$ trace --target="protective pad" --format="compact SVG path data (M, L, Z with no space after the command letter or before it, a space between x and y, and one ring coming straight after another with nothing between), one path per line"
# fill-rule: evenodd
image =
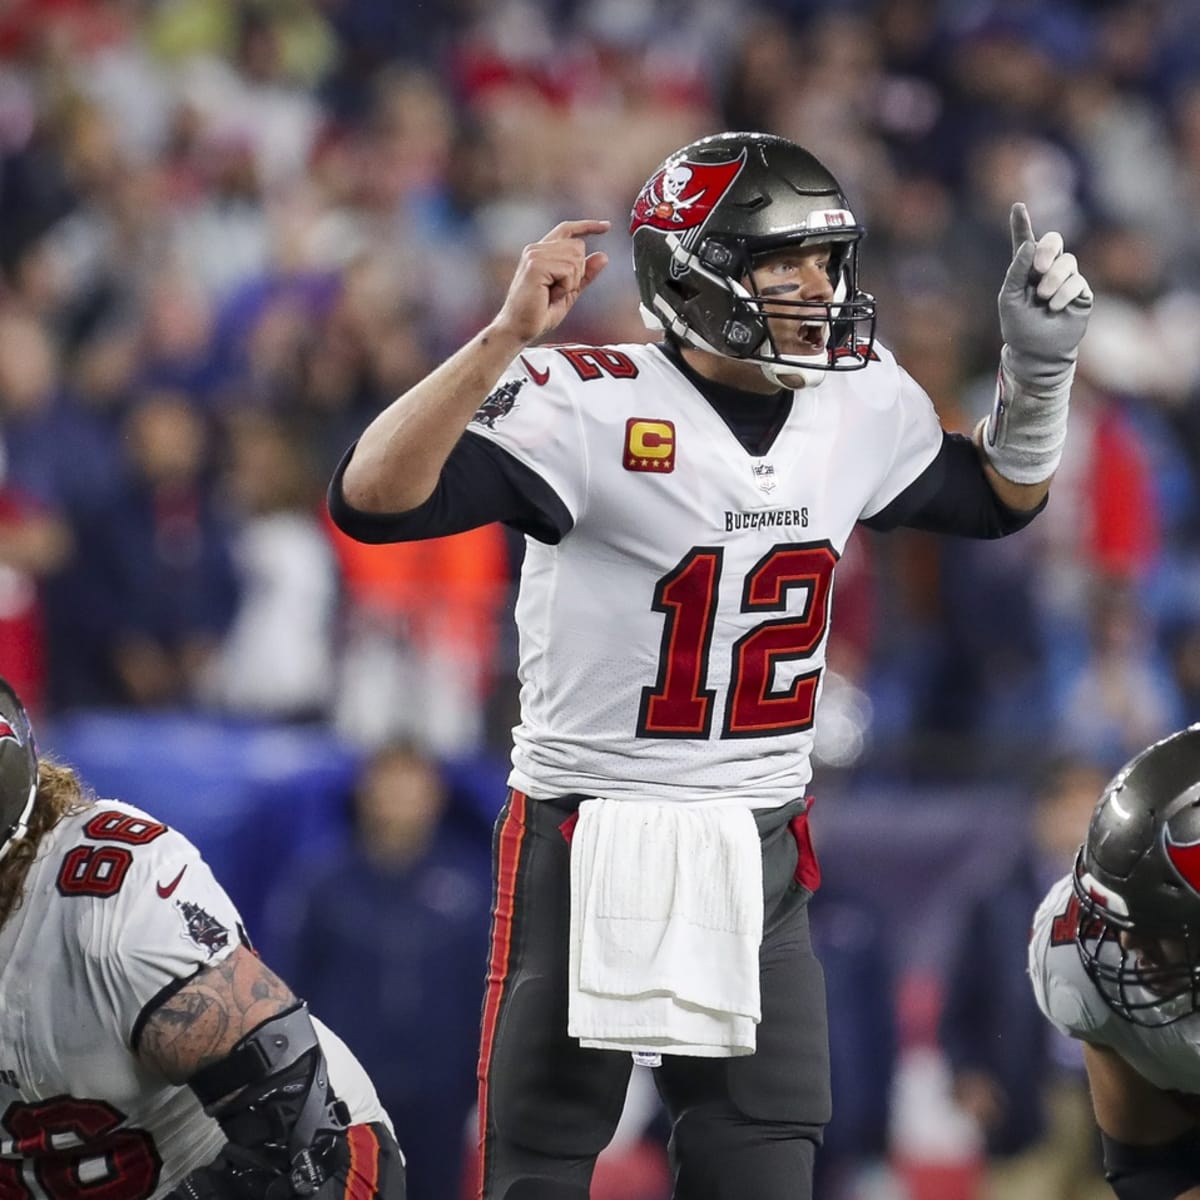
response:
M633 1060L629 1055L611 1051L585 1050L567 1035L565 974L560 985L546 977L532 976L518 979L504 1014L489 1070L489 1118L503 1140L557 1157L582 1158L598 1154L611 1140L622 1111Z

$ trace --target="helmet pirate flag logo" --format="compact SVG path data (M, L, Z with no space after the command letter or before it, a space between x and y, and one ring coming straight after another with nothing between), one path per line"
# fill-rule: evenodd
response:
M669 162L646 182L633 207L629 231L631 235L646 226L667 233L690 233L689 242L693 242L714 208L737 177L747 160L744 148L737 158L725 163L697 163L683 159Z
M1169 825L1163 825L1163 843L1166 856L1185 883L1196 893L1200 893L1200 842L1182 843L1173 841Z
M18 745L22 744L20 736L10 722L0 716L0 741L7 740L14 740Z

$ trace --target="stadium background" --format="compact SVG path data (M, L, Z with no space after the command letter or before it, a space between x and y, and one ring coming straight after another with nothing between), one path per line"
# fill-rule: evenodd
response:
M1008 258L1007 207L1026 199L1037 230L1060 229L1099 297L1080 360L1068 449L1047 512L1027 531L998 545L858 533L843 563L819 741L815 828L829 883L825 934L842 1071L834 1134L852 1164L845 1196L968 1197L979 1160L977 1136L949 1099L935 1028L947 956L967 889L1002 874L1028 835L1031 790L1046 763L1067 753L1109 770L1152 738L1200 715L1200 10L1185 0L808 3L802 0L8 0L0 6L0 662L41 719L43 747L78 764L98 789L150 807L193 835L223 875L269 959L279 932L273 899L345 841L349 794L369 754L402 735L443 763L463 844L482 845L499 802L515 701L511 598L522 547L498 528L427 546L366 550L336 536L323 515L322 487L345 448L375 412L480 327L498 306L520 247L566 216L609 217L612 265L557 336L578 341L643 340L623 228L639 184L671 148L718 128L764 128L799 141L829 164L868 226L862 281L879 298L880 334L932 396L947 427L968 430L989 403L998 346L995 295ZM652 1149L622 1194L662 1195ZM891 1022L896 1052L861 1035ZM469 852L462 870L485 876L483 857Z

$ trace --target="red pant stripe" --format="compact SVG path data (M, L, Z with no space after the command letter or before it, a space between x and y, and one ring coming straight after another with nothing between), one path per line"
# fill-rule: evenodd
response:
M380 1176L379 1163L379 1142L373 1130L366 1124L354 1124L347 1129L347 1136L350 1152L350 1160L343 1200L373 1200L378 1189Z
M493 917L486 992L483 1009L480 1054L478 1066L479 1092L479 1196L482 1200L485 1175L488 1075L498 1020L509 969L516 884L521 848L525 833L527 796L513 789L506 815L498 836L495 910Z

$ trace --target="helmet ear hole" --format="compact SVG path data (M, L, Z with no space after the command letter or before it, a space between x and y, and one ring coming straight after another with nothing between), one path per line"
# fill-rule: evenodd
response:
M748 322L740 319L735 315L725 322L722 328L722 337L731 354L740 357L739 351L749 352L753 348L754 338L754 331Z
M722 293L722 304L714 306L711 291L685 285L676 288L677 293L688 297L678 308L679 316L696 338L702 340L705 348L710 348L717 353L736 359L744 359L754 354L766 337L765 325L757 311L733 292Z
M731 248L711 239L705 239L700 245L697 256L705 266L723 274L728 274L734 266L735 253Z

